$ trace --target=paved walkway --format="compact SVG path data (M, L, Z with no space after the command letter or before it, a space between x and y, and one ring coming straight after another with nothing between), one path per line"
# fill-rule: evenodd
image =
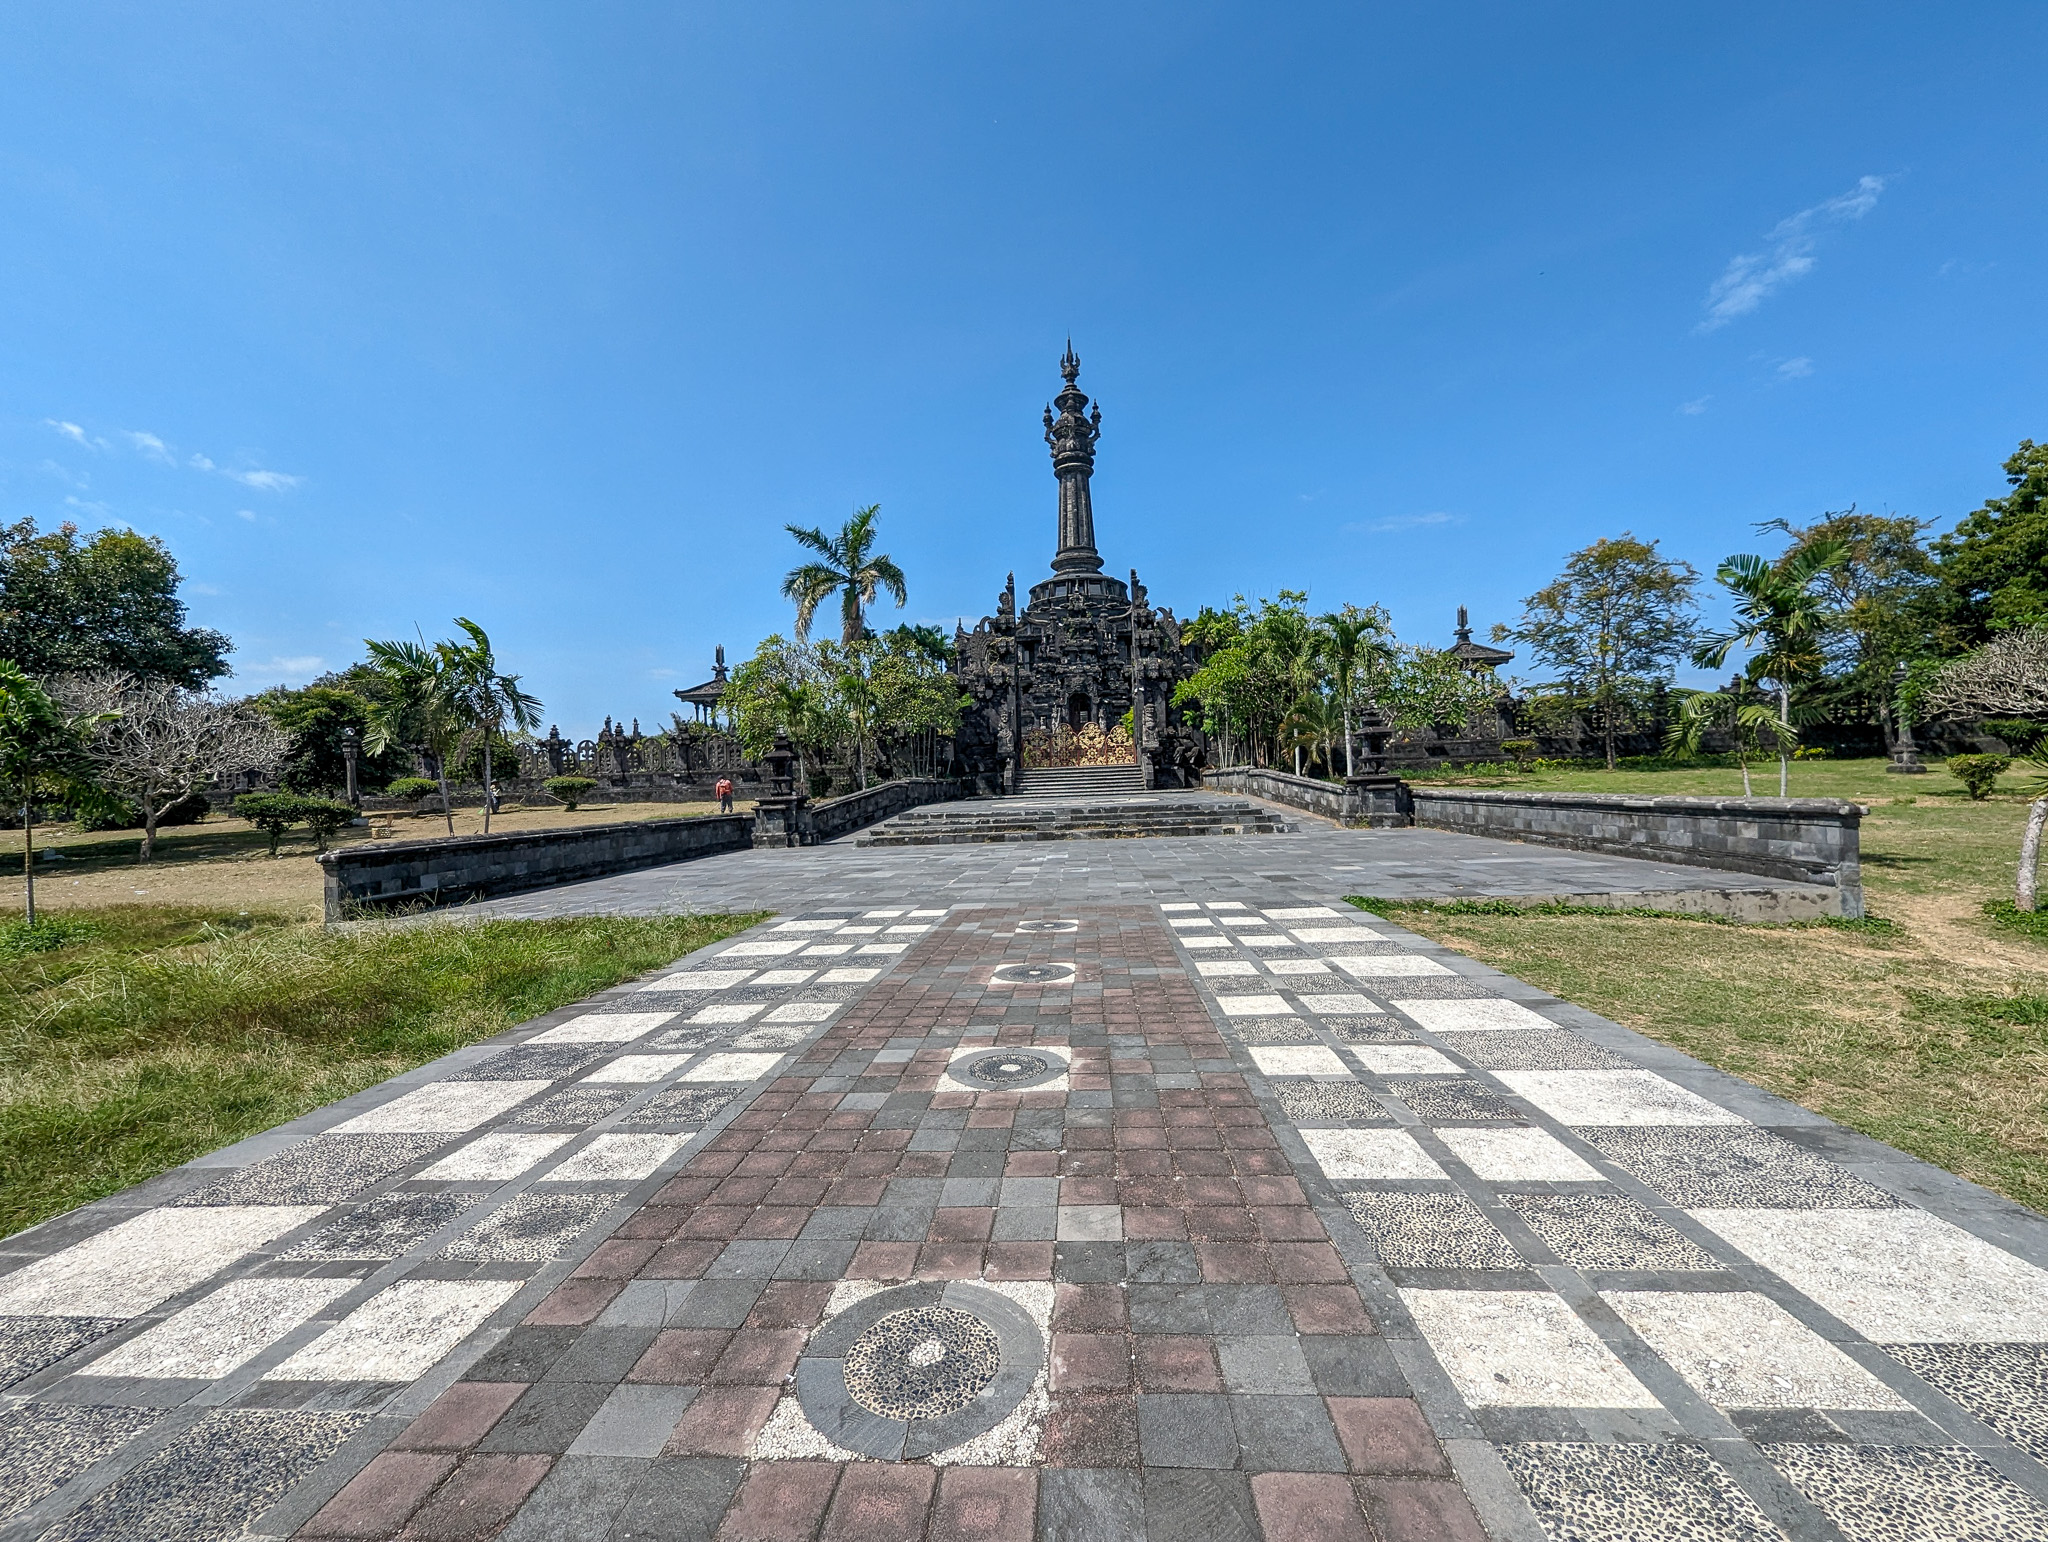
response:
M2048 1221L1344 906L1297 845L1287 871L1245 872L1225 840L1065 853L1024 878L1009 851L972 882L1027 891L960 899L961 870L889 853L902 881L853 904L819 897L680 963L0 1245L0 1538L358 1538L1301 1539L2048 1539ZM799 856L747 858L757 873L851 875ZM1168 892L1075 896L1149 867Z

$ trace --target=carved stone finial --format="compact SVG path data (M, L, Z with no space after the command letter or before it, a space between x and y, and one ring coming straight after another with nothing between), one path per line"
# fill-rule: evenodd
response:
M1457 609L1457 625L1455 631L1455 635L1459 643L1469 642L1471 630L1468 620L1468 608L1462 605Z
M1080 370L1080 361L1073 348L1070 336L1060 365L1062 376L1070 387L1074 384Z

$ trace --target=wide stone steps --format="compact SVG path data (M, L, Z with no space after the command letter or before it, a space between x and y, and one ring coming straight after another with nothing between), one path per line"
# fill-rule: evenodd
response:
M861 846L896 846L1220 835L1292 833L1302 827L1278 811L1250 800L1209 795L1140 794L1129 798L1099 799L1075 796L1048 800L1016 797L958 802L907 811L861 834L854 843Z
M1016 796L1023 797L1103 796L1143 793L1145 789L1140 769L1135 763L1119 765L1032 769L1021 771Z

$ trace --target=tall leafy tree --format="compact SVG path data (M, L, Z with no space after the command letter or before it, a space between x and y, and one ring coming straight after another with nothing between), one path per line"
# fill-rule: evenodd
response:
M448 834L454 834L448 775L449 760L460 751L464 725L454 699L445 659L438 650L421 642L365 640L365 647L380 682L369 716L364 746L374 755L396 748L415 751L426 759L438 784Z
M1941 613L1965 644L1984 642L1996 632L2016 626L2048 624L2048 445L2025 439L2003 467L2011 493L1988 501L1933 543Z
M325 676L300 689L277 688L260 694L254 701L289 736L290 744L279 778L288 792L319 795L339 791L346 785L345 740L348 733L356 734L358 745L358 787L375 791L406 771L399 751L391 747L376 755L362 747L369 728L377 676L360 664L347 671Z
M1626 531L1618 538L1603 538L1569 556L1560 577L1527 599L1519 625L1495 631L1524 644L1538 662L1553 670L1587 702L1600 726L1607 768L1615 768L1617 731L1645 696L1666 687L1698 628L1694 590L1699 577L1689 564L1662 557L1656 541L1642 542Z
M466 746L481 744L484 797L484 831L488 834L496 800L492 756L493 743L512 729L527 734L539 725L542 702L521 688L519 677L500 671L489 637L483 628L468 618L458 617L455 623L465 636L436 644L450 710L461 725Z
M230 639L218 631L188 626L176 563L162 541L127 530L104 529L84 538L71 523L43 533L30 518L0 528L0 658L11 659L32 677L47 679L66 674L117 673L194 690L229 672Z
M1330 670L1334 691L1341 708L1346 778L1355 773L1352 705L1360 680L1392 662L1393 644L1386 611L1376 607L1367 610L1351 605L1318 618L1321 650Z
M1845 559L1846 543L1836 538L1793 547L1776 562L1750 553L1730 557L1717 570L1717 580L1735 601L1735 625L1731 630L1704 638L1692 656L1697 667L1719 670L1737 647L1752 650L1744 672L1750 681L1767 684L1777 697L1780 727L1792 727L1791 695L1796 686L1819 677L1825 662L1825 642L1836 618L1822 580ZM1787 795L1791 740L1780 736L1780 797Z
M70 712L12 661L0 658L0 796L20 805L24 838L23 868L26 890L26 921L35 924L34 808L37 798L56 790L63 783L89 774L85 753L89 733L104 720L97 715Z
M1922 698L1924 704L1938 711L1989 713L2032 719L2048 718L2048 626L2027 626L2001 631L1991 642L1944 666ZM2020 850L2016 881L2016 907L2030 913L2038 907L2038 866L2044 831L2048 831L2048 780L2035 786Z
M801 547L816 554L817 559L790 570L782 586L782 595L796 604L795 635L797 642L806 642L815 611L835 594L840 597L841 641L851 645L866 632L866 611L885 590L901 608L908 600L903 573L886 554L875 553L879 504L858 508L837 534L828 536L819 528L785 526Z

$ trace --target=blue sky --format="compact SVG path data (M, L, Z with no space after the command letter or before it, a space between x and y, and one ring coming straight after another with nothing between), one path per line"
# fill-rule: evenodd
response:
M1947 523L2004 487L1997 468L2021 437L2044 437L2043 120L2024 73L2048 39L2041 5L604 5L113 5L74 0L0 12L0 516L132 525L170 542L196 618L237 638L237 689L302 679L358 656L360 639L477 618L567 731L590 732L605 713L659 722L722 641L736 657L789 617L776 586L795 558L784 523L834 523L871 501L912 589L906 618L950 622L990 610L1006 571L1041 577L1054 547L1054 484L1037 422L1070 333L1105 416L1095 487L1100 547L1176 610L1294 585L1324 604L1383 602L1407 639L1445 642L1458 603L1482 626L1515 613L1575 546L1628 528L1702 567L1759 544L1751 523L1859 505Z

